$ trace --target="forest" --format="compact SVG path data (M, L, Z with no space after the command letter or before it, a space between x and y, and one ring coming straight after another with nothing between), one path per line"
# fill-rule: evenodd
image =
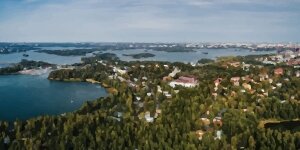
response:
M108 89L114 89L107 97L87 102L77 111L55 116L42 116L23 121L19 120L12 122L0 121L0 149L300 149L300 129L288 130L265 128L265 124L274 121L298 120L300 116L300 78L295 76L296 69L290 66L274 66L253 64L247 69L241 65L250 58L244 57L236 57L220 58L212 62L211 60L199 61L208 64L193 66L189 64L151 61L137 61L127 62L119 60L114 54L106 53L89 58L84 58L82 63L76 65L75 69L67 69L57 70L50 73L49 79L58 80L79 79L83 82L90 78L98 81ZM181 76L195 76L200 84L193 88L178 86L174 88L170 87L168 82ZM279 76L274 74L275 67L284 67L284 74ZM182 70L173 77L164 80L175 68ZM239 86L232 84L231 77L241 77ZM260 74L268 75L268 79L261 80ZM219 78L223 78L217 87L214 81ZM231 66L232 62L238 62L240 66ZM243 85L252 85L250 89ZM154 121L148 121L149 116ZM165 96L167 92L172 96Z

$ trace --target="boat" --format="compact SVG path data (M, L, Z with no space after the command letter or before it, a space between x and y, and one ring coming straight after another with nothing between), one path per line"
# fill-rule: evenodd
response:
M29 55L27 54L23 54L23 57L29 57Z
M202 54L208 54L208 52L202 52Z

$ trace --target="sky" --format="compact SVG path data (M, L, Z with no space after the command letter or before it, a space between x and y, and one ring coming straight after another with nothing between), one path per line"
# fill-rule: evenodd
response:
M0 41L3 42L300 42L300 0L0 0Z

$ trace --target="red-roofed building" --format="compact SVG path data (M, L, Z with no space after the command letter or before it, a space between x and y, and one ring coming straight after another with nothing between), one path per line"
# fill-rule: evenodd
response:
M235 86L239 86L240 77L232 77L231 80L231 82L233 82Z
M196 87L194 86L198 85L198 80L194 77L180 76L182 77L180 77L176 80L169 83L169 84L171 87L175 87L176 85L180 85L186 87Z
M284 71L283 68L278 68L274 70L274 74L277 75L283 75Z
M214 81L215 86L216 88L219 84L220 86L220 84L222 80L222 78L219 78Z

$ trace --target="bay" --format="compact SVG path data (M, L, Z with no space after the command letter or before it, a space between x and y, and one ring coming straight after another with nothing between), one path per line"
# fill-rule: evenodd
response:
M277 52L275 51L251 51L247 49L237 49L229 48L227 49L199 49L194 51L196 52L167 52L163 51L147 50L140 49L124 50L110 50L105 52L107 52L116 54L121 60L126 61L138 61L136 60L145 61L161 61L178 62L182 62L187 63L191 62L195 63L199 60L204 58L211 59L216 59L217 57L228 56L238 56L255 55L270 54L274 54ZM143 53L145 52L150 53L155 55L157 56L152 57L139 59L135 59L129 56L123 56L123 54L134 54Z
M103 97L107 95L106 90L99 85L87 83L75 82L68 82L50 81L47 79L47 75L38 76L22 75L12 75L8 76L0 76L0 120L12 121L18 118L22 120L42 115L56 115L67 112L71 112L76 110L80 108L85 101L90 100L95 100L96 98Z

